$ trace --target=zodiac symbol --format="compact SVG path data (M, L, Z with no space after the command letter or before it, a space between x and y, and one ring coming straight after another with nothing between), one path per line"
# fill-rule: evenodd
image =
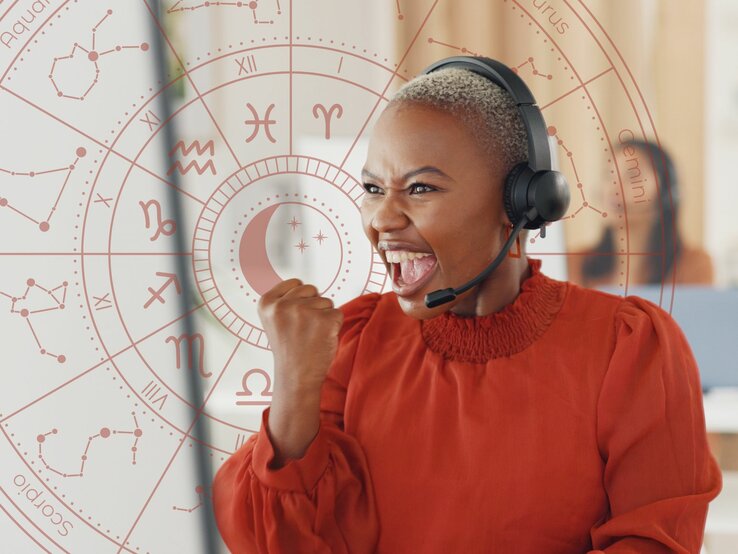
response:
M330 140L330 131L331 119L335 110L337 119L342 118L343 110L341 104L333 104L327 112L324 105L320 104L315 104L313 108L313 114L316 119L318 119L321 112L325 120L325 138Z
M199 156L208 151L211 156L214 155L214 144L212 140L208 141L204 146L201 146L199 141L195 140L186 148L183 141L179 141L169 153L169 157L172 157L178 150L182 156L187 156L194 148ZM195 159L184 168L179 160L168 169L167 176L170 176L176 169L184 176L190 169L194 167L198 175L202 175L208 167L213 175L218 174L211 158L202 167Z
M276 120L269 119L272 110L275 106L275 104L270 104L266 111L263 119L259 119L257 112L253 105L251 103L247 103L247 107L252 113L253 119L244 121L245 124L251 124L255 126L253 132L245 141L249 144L257 135L263 123L265 132L271 143L276 143L276 138L275 140L270 131L270 125L276 123Z
M265 385L264 388L260 394L262 396L272 396L271 385L271 378L265 370L258 368L254 368L245 373L242 379L242 386L243 390L236 393L237 396L252 396L253 394L248 385L249 378L254 374L258 374L262 375L265 381ZM237 401L235 405L267 405L269 402L253 400L245 400L241 401Z
M152 199L145 203L143 201L139 201L139 205L143 211L145 219L145 225L146 229L150 229L151 225L151 219L149 213L149 208L153 205L155 209L156 220L157 224L156 232L150 239L150 241L155 241L162 233L166 236L171 236L176 230L176 222L172 219L168 219L162 220L161 211L161 206L159 202Z
M186 345L188 357L188 367L193 367L194 347L195 340L198 344L198 369L202 377L209 378L213 372L204 373L204 349L205 345L203 336L198 333L193 335L182 334L178 338L172 335L166 338L165 343L173 342L175 344L176 360L176 366L179 370L181 366L180 346L183 341L186 341Z
M155 292L152 287L148 287L148 291L152 294L151 298L143 305L144 309L146 309L152 304L154 300L158 300L161 304L166 302L162 297L162 293L173 283L175 285L176 293L181 295L181 287L176 275L174 274L163 272L156 272L156 275L162 277L166 277L167 279L161 287Z

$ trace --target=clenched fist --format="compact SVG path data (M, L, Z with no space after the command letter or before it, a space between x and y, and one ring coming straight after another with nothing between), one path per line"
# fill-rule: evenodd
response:
M275 368L275 387L289 387L293 390L319 389L336 354L338 343L338 335L343 323L343 314L339 309L335 309L331 299L319 296L317 288L310 284L303 284L300 279L292 278L279 283L263 295L258 304L258 314L268 338L274 358Z

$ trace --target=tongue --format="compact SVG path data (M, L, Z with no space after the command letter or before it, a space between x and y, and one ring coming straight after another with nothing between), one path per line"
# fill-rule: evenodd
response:
M414 283L426 275L434 265L436 261L436 256L431 255L421 258L400 262L401 277L403 282L406 284Z

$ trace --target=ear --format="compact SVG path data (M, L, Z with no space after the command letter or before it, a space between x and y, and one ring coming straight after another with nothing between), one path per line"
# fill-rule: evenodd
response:
M504 200L502 200L500 209L498 213L499 215L499 220L504 228L508 228L510 229L514 227L513 223L510 219L504 206Z

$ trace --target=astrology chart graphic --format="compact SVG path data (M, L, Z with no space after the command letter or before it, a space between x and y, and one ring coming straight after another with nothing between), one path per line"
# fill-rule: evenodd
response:
M435 59L461 53L480 54L504 60L529 83L543 111L560 166L572 185L572 204L564 220L549 231L560 234L576 217L621 219L622 253L627 251L627 204L638 199L615 152L620 141L653 134L647 107L619 52L583 1L498 0L512 34L526 38L511 54L481 51L473 44L456 44L432 30L443 0L384 0L375 4L356 0L225 2L124 0L7 0L0 2L0 111L11 119L0 144L0 310L4 380L0 393L0 551L126 553L201 552L199 513L209 507L209 483L198 482L193 451L203 449L214 471L259 428L262 411L270 404L273 372L269 342L256 313L259 297L281 280L297 276L340 305L360 294L391 290L383 263L364 235L358 210L364 192L359 179L368 133L393 92ZM597 144L611 180L605 199L591 198L591 183L602 176L578 153L584 143ZM369 44L365 18L367 9L383 13L382 26L401 38L397 46ZM617 122L604 121L602 104L615 93L629 103L633 113ZM165 75L155 71L155 42L160 39L169 62ZM185 373L190 367L201 385L202 399L190 399ZM210 430L206 444L192 433L198 420ZM173 97L171 115L162 110L162 94ZM627 290L628 256L622 256L622 276ZM529 253L546 240L531 234ZM577 117L556 117L565 104ZM189 274L182 276L176 262L183 260Z

